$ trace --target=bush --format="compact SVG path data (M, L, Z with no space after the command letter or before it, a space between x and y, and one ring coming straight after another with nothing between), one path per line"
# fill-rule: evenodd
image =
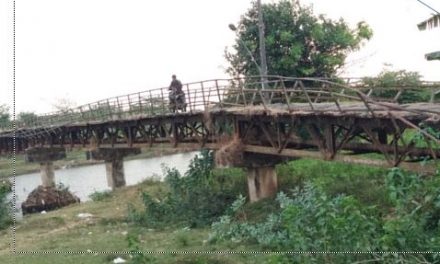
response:
M440 180L436 177L429 179L423 179L417 175L405 173L395 167L388 174L386 178L386 184L388 191L388 197L394 206L393 212L386 217L383 222L383 235L380 241L383 249L388 250L406 251L410 249L414 251L433 251L440 246L440 241L439 237L440 233Z
M255 224L233 221L235 214L223 216L219 222L213 223L212 228L213 232L210 237L210 241L221 240L231 240L238 243L243 242L260 244L263 250L287 251L368 251L374 249L374 238L378 229L378 221L373 217L375 213L373 208L362 207L356 199L350 196L341 196L330 198L317 188L307 183L301 191L298 187L294 192L292 199L282 192L277 195L277 201L279 205L279 211L268 216L266 221ZM319 263L331 260L336 262L349 261L349 255L325 257L317 255L312 257L313 261ZM234 214L241 209L245 201L240 196L231 207ZM305 255L294 255L289 257L296 263L303 263Z
M344 195L328 196L328 185L317 182L306 181L289 196L281 192L277 195L278 210L268 216L266 220L256 223L252 223L242 216L245 199L241 196L232 204L230 213L221 217L219 221L212 224L211 242L228 240L237 243L249 243L258 245L261 250L323 252L357 252L436 252L440 246L440 181L439 177L426 178L394 168L387 173L383 186L385 199L389 203L390 209L386 214L380 212L376 206L366 206L353 196ZM272 256L270 260L275 263L334 263L357 262L398 263L438 263L440 259L439 254L395 254L387 253L379 254L367 253L365 254L338 254L282 255Z
M8 184L1 184L0 187L0 230L3 229L7 228L11 223L12 225L11 208L11 203L7 201L7 195L11 190L10 185Z
M100 191L95 191L89 195L89 198L93 201L97 202L98 201L102 201L111 197L112 196L111 191L106 191L98 192Z
M146 192L142 193L142 200L145 207L145 212L138 212L131 208L129 216L130 220L142 224L146 226L159 228L171 225L177 225L193 227L198 227L205 226L210 224L225 212L227 208L234 200L237 195L246 191L246 179L241 171L236 169L217 170L213 169L213 157L212 152L206 151L202 151L201 156L197 156L191 161L189 169L183 178L176 169L166 167L166 173L165 182L169 187L169 192L163 197L154 197L150 194Z
M136 230L131 230L128 234L126 238L127 241L131 259L129 263L137 264L158 263L155 257L149 255L144 253L141 249L140 245L140 241L138 237L138 232L137 234Z
M2 190L6 192L11 192L12 190L12 184L9 180L5 179L4 180L0 180L0 190Z
M330 162L302 159L277 166L277 172L280 190L286 193L297 187L302 188L306 182L311 182L328 195L332 197L343 194L354 197L366 206L377 205L381 211L387 212L391 206L386 196L384 175L387 171L386 169L368 166L364 166L335 162Z

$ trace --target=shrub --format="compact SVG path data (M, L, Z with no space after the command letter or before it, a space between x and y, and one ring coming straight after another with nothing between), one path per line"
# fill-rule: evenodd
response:
M137 264L158 263L156 259L154 257L144 253L141 249L140 245L140 241L138 237L138 232L137 234L136 230L131 230L128 234L126 238L128 245L129 250L131 259L129 263Z
M175 168L166 168L166 173L165 182L169 187L169 192L163 197L154 197L148 193L142 193L142 200L145 207L145 212L138 212L130 208L130 220L152 227L164 227L172 224L193 227L198 227L208 225L222 215L229 205L239 193L245 193L246 187L246 183L245 178L241 171L236 169L218 170L213 169L213 157L212 152L206 151L202 151L201 156L196 156L191 162L188 170L183 178Z
M9 180L5 179L1 180L0 181L0 190L2 190L6 192L11 192L12 190L12 184Z
M440 262L440 257L438 253L392 254L387 252L436 252L440 245L440 180L437 176L426 178L394 168L390 170L386 176L383 186L385 198L391 208L386 214L380 213L376 206L366 206L353 196L342 195L330 196L326 194L328 185L317 182L305 181L302 187L297 187L290 197L282 192L278 194L277 200L279 207L277 211L269 215L266 220L256 223L251 223L241 216L245 200L241 196L232 204L230 213L221 217L219 221L212 224L211 242L226 240L236 242L243 242L257 244L261 250L323 252L354 252L358 251L367 252L385 252L380 254L367 253L363 254L340 254L280 255L269 257L273 263L331 263L360 262L395 263L436 263Z
M383 220L383 234L380 241L382 248L386 250L407 251L405 250L420 251L433 251L440 246L440 228L439 224L440 218L440 180L436 177L428 179L423 179L419 176L415 174L404 173L400 169L394 168L388 174L386 178L386 186L388 190L388 195L390 200L394 206L394 210Z
M112 196L111 191L104 191L98 192L100 191L95 191L89 195L89 198L93 201L97 202L98 201L102 201L111 197Z
M308 182L301 191L298 187L294 192L292 198L281 192L276 198L279 205L279 211L268 216L266 221L256 224L234 221L234 214L222 216L220 220L212 225L212 232L210 236L210 241L221 240L230 240L238 242L258 243L264 250L289 251L368 251L374 249L375 236L378 229L378 222L374 217L374 208L362 207L356 199L350 196L340 196L331 198ZM314 262L333 261L348 261L350 256L338 255L328 256L324 259L322 255L311 256ZM237 213L244 203L244 199L240 197L231 206L232 212ZM296 263L305 262L304 255L291 255L291 260Z
M11 223L12 225L12 219L11 214L12 212L11 207L11 203L7 201L7 195L11 190L10 186L8 184L0 185L0 230L3 229L7 228Z
M276 166L280 191L287 192L297 187L302 188L306 182L311 182L328 195L332 197L343 194L354 197L366 206L377 205L381 211L387 212L391 206L386 196L386 192L384 176L388 170L380 168L356 165L337 162L328 162L316 160L301 159Z

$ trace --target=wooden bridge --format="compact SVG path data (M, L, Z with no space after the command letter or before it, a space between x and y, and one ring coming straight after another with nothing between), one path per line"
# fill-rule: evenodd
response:
M220 165L241 165L254 168L271 166L282 159L296 157L305 157L390 167L399 166L409 170L433 172L438 167L437 160L440 155L440 83L425 83L416 87L388 87L364 86L358 79L321 79L269 76L264 90L258 77L212 80L186 84L183 89L186 94L187 112L171 113L169 109L168 88L162 88L106 99L65 111L46 114L24 123L16 122L16 130L4 129L0 134L0 153L29 151L33 153L52 152L49 150L80 147L95 150L93 157L108 161L108 170L119 166L114 161L120 159L132 149L160 144L169 144L173 147L189 147L214 149L223 154L217 160ZM31 158L30 160L51 164L48 158ZM51 154L59 158L64 155Z

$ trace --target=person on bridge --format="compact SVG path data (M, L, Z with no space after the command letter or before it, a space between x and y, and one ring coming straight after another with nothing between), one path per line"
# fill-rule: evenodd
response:
M172 75L172 80L168 90L170 91L169 96L171 106L172 105L178 109L181 108L181 109L186 107L185 99L185 95L182 89L182 83L177 79L176 75Z
M171 83L169 87L169 90L172 92L176 92L174 93L179 94L183 93L182 88L182 83L177 79L176 75L172 75L172 79Z

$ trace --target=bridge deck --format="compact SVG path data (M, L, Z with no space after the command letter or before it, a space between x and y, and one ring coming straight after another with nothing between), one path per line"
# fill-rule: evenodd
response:
M418 103L398 105L387 103L380 105L370 104L367 109L364 103L355 103L351 102L347 103L341 102L339 106L334 103L326 103L314 104L312 109L308 103L291 103L290 105L282 104L259 105L249 106L231 106L224 108L214 105L203 110L180 113L171 113L153 116L146 114L129 115L125 117L117 116L105 121L93 121L83 122L79 121L63 126L68 127L72 127L89 124L100 124L107 123L112 120L116 120L120 122L143 119L159 119L177 117L192 116L207 112L212 114L225 113L244 116L256 116L260 115L273 116L288 115L294 117L321 116L332 117L381 118L389 119L393 117L401 117L410 120L418 121L422 120L431 124L440 124L440 119L438 113L440 113L440 104L428 103Z
M406 118L417 117L434 117L434 113L440 113L440 104L420 103L401 105L395 105L387 103L382 103L385 105L368 105L369 109L362 103L340 103L339 107L333 103L325 103L315 104L312 110L308 103L293 103L289 105L281 104L272 104L268 106L260 105L248 107L230 107L224 110L234 114L253 114L265 112L270 115L288 114L296 116L320 115L341 116L372 117L389 117L390 112L395 115ZM390 111L390 110L394 105L394 109Z

